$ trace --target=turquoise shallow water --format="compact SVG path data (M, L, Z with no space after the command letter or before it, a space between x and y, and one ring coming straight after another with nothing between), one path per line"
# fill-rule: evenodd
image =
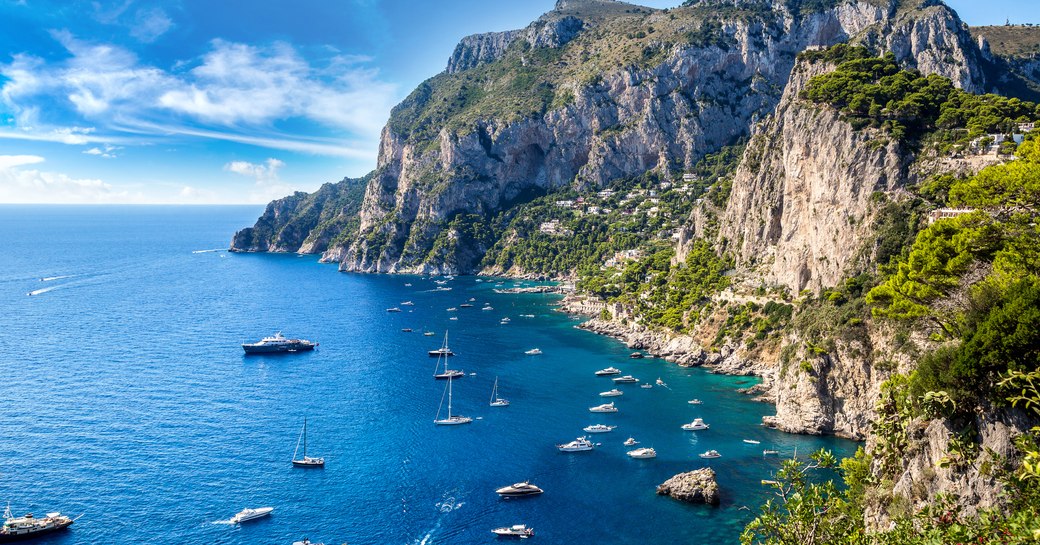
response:
M437 292L432 281L418 277L341 274L311 257L194 252L225 247L234 229L253 223L258 207L58 207L0 206L0 232L6 233L0 261L0 496L16 512L58 510L83 517L68 532L43 543L156 543L286 544L305 536L330 543L373 544L491 543L493 527L523 522L536 528L534 543L735 543L742 527L770 492L759 484L780 462L760 455L764 447L805 454L824 445L847 455L856 445L837 439L786 435L758 426L771 409L734 392L754 380L680 368L657 359L630 360L622 343L574 329L577 320L552 311L554 296L495 294L491 283L464 276L448 283L452 290ZM675 473L708 465L718 472L724 503L718 508L684 505L654 494L655 486ZM446 327L451 333L452 366L477 374L455 381L455 411L481 419L454 429L432 425L445 384L431 378L435 360L424 353L437 346ZM278 331L321 342L316 352L291 356L245 357L238 345ZM660 376L669 388L624 385L618 414L594 415L587 408L605 401L596 394L613 386L592 371L612 365L651 383ZM293 470L289 462L304 416L309 417L311 453L327 458L325 470ZM594 436L602 445L591 453L561 454L553 446L584 434L581 427L599 422L619 426L615 432ZM547 491L538 498L505 501L493 494L494 488L528 478ZM273 517L238 527L215 523L245 507L275 506ZM621 442L631 435L660 453L655 460L629 460ZM495 376L510 407L487 407ZM683 432L679 425L701 416L713 427L707 432ZM717 448L724 456L709 463L695 454ZM384 310L406 300L416 303L397 315ZM473 296L478 307L446 312ZM545 354L529 357L522 352L536 346ZM435 338L420 335L423 328L438 332Z

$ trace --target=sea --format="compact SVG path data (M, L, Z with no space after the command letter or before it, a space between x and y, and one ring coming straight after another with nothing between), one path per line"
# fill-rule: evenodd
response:
M0 503L18 514L58 511L78 518L68 531L36 542L50 544L288 544L306 537L315 543L388 545L478 544L495 542L492 528L523 523L535 529L534 544L738 543L741 530L773 492L760 481L773 477L783 458L802 457L822 447L849 456L858 445L841 439L783 434L759 425L772 408L736 391L757 383L755 378L717 375L651 358L635 360L622 342L576 329L582 319L555 311L558 295L499 293L494 290L531 284L499 278L346 274L310 255L236 254L225 252L234 231L254 223L261 206L3 206L0 212ZM683 504L655 493L656 486L675 474L705 467L716 470L723 500L719 507ZM450 427L433 425L439 410L446 414L445 382L432 379L437 360L426 353L440 346L446 333L455 356L448 363L467 375L452 382L453 413L474 417L472 424ZM275 356L246 356L240 345L278 332L320 343L314 352ZM592 452L562 454L555 446L587 434L581 428L598 423L618 426L612 432L590 436L598 445ZM614 384L593 372L612 365L654 386L622 385L622 397L598 397ZM290 465L306 417L309 455L326 457L325 469L298 469ZM527 479L544 489L544 495L520 499L500 499L494 489ZM275 507L272 516L240 525L227 523L243 507ZM630 436L659 453L655 460L630 459L622 442ZM711 430L687 433L679 426L702 417ZM619 413L594 415L588 408L615 400ZM495 379L509 407L489 407ZM711 448L723 457L707 461L697 455ZM763 456L763 449L777 449L782 456Z

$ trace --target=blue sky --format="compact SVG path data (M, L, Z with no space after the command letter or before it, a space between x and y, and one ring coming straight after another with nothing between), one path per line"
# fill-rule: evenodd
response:
M313 190L322 183L363 174L374 167L379 134L391 107L424 79L441 71L458 38L472 33L521 27L552 7L555 0L296 0L208 1L197 0L0 0L0 202L107 203L262 203L297 190ZM1040 22L1040 3L1032 0L948 0L970 24L1002 24L1009 16L1013 22ZM646 0L641 4L669 8L681 0Z

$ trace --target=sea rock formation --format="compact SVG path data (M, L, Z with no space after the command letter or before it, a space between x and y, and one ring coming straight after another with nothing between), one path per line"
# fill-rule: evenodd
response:
M710 468L705 468L675 475L657 487L656 491L657 495L666 495L683 502L694 503L702 503L710 505L719 505L720 501L719 487L715 479L715 472Z

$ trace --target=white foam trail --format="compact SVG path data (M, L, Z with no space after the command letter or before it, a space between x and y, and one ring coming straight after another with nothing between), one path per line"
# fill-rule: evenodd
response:
M226 520L221 520L213 521L212 524L227 525L233 525L234 523L232 520L228 519Z
M217 252L221 252L226 251L226 250L222 248L217 248L219 249L214 249L196 250L192 251L192 254L210 253Z
M31 291L26 295L31 296L33 296L45 293L53 290L61 286L51 286L53 287L49 287Z
M40 282L47 282L64 279L72 278L78 275L62 275L58 276L44 277L40 278Z

